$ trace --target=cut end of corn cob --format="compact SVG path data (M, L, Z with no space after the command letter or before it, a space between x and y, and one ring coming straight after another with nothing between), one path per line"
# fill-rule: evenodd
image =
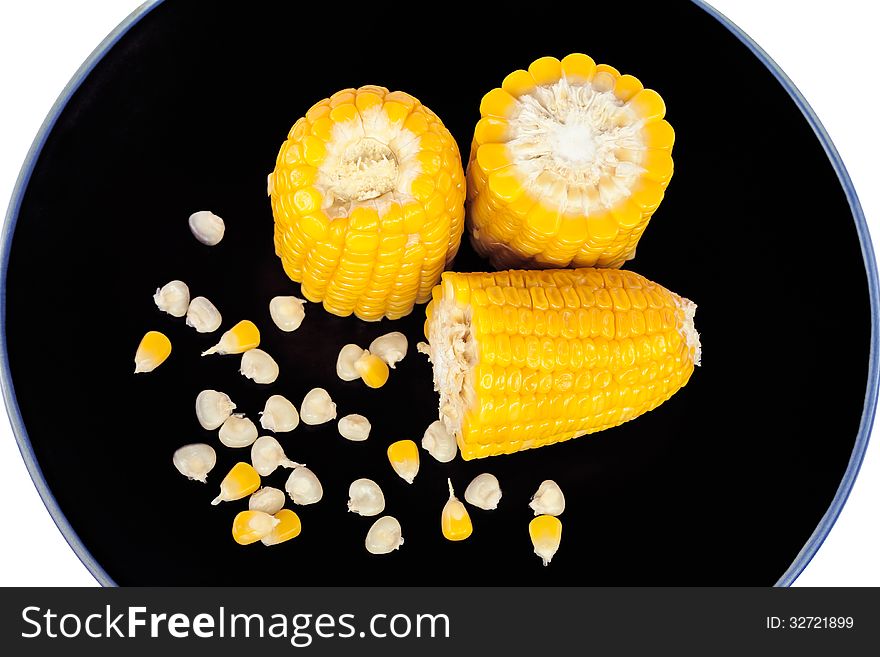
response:
M343 90L316 104L294 124L278 155L274 172L269 177L268 186L275 222L275 248L290 279L302 283L302 293L309 301L321 301L327 311L344 317L353 313L363 320L397 319L411 312L414 303L426 301L442 270L450 263L457 251L463 229L465 182L457 145L438 117L411 95L377 86Z
M509 453L550 444L616 426L655 408L686 384L700 358L700 338L694 326L695 304L629 270L585 270L511 271L492 273L445 272L428 311L428 351L434 370L434 387L440 394L440 422L455 436L464 459Z
M633 256L637 242L661 200L673 171L672 150L674 131L664 119L665 106L661 97L630 75L622 75L611 66L598 65L584 54L571 54L560 61L552 57L539 58L526 70L515 71L483 98L480 108L482 118L476 126L468 168L468 220L473 246L497 268L519 267L540 268L579 266L617 267Z

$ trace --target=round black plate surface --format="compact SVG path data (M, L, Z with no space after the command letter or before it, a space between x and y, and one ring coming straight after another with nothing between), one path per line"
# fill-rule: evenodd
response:
M657 3L621 18L619 11L591 6L589 20L558 21L555 14L478 19L466 6L447 5L416 26L410 12L370 12L344 24L317 3L193 3L168 1L147 12L100 60L62 110L37 159L20 206L7 264L5 329L11 378L30 446L58 508L82 543L81 555L101 580L125 585L196 584L298 585L414 584L771 585L788 570L833 501L857 441L867 385L871 319L868 282L854 217L836 172L803 114L778 80L728 29L695 4ZM437 411L429 363L415 351L424 316L421 306L403 321L371 324L331 316L312 303L300 331L284 335L270 321L267 302L277 294L298 294L274 255L265 177L289 128L314 102L342 88L372 83L410 92L441 116L466 158L481 96L514 70L545 54L560 56L579 50L636 76L663 95L676 133L675 176L629 267L697 302L704 361L685 388L660 408L624 426L555 446L479 461L439 464L423 453L422 470L411 487L393 474L385 457L387 444L405 437L418 441ZM279 547L239 546L230 539L230 522L245 502L209 506L225 470L250 452L225 448L196 422L193 401L203 387L224 390L254 420L268 395L281 392L297 404L314 385L328 388L343 413L363 413L374 423L370 440L355 444L338 437L333 423L280 436L290 458L307 463L323 480L324 501L301 509L303 535ZM263 347L281 363L281 377L269 390L238 375L238 357L199 357L220 335L200 335L154 307L151 296L157 287L177 277L218 304L227 327L241 318L252 318L263 330ZM334 372L335 355L345 342L363 344L392 329L410 337L410 353L381 391L338 380ZM472 477L486 470L497 475L505 492L498 511L471 510L475 529L472 539L453 545L440 535L439 518L450 476L461 494ZM406 544L392 556L370 556L362 545L371 520L346 512L347 486L357 477L374 478L386 492L387 510L401 520ZM532 553L527 531L530 494L548 477L559 482L567 497L562 548L547 569ZM206 485L187 481L172 468L171 453L186 442L216 444L219 462ZM171 358L151 375L132 375L134 349L149 328L164 331L175 345ZM215 249L202 246L188 233L187 216L209 208L227 221L227 236ZM455 267L476 270L487 267L465 243ZM287 472L277 471L265 482L282 488Z

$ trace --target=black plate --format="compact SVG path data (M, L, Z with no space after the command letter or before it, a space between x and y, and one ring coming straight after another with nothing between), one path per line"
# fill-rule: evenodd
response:
M842 503L864 446L863 408L870 420L876 393L869 374L871 304L857 221L831 160L789 91L733 33L697 5L661 3L627 15L593 6L583 20L559 21L556 14L479 19L467 8L446 5L418 24L409 12L371 12L346 25L317 3L163 3L147 12L106 51L59 112L23 183L8 259L5 332L9 370L23 425L17 429L37 484L78 553L102 582L125 584L770 584L791 579L812 555ZM341 88L373 83L411 92L440 115L467 155L481 95L537 56L582 51L635 75L664 96L676 135L674 180L630 267L697 302L705 362L686 388L657 410L624 426L556 446L488 460L440 465L426 455L414 486L394 476L385 458L386 445L403 437L418 440L437 411L428 362L413 350L424 319L421 306L406 320L374 324L334 317L312 304L300 331L284 335L269 322L268 300L279 293L298 293L272 252L272 216L265 193L266 175L290 126L312 103ZM209 506L225 471L249 452L224 448L196 423L192 402L203 387L225 390L252 419L270 393L283 393L298 403L311 386L328 387L343 413L361 412L374 422L370 441L356 445L338 437L334 424L299 428L281 439L291 457L308 463L324 481L324 501L299 510L305 530L300 538L276 548L240 547L230 539L231 520L244 502ZM228 325L249 317L263 328L264 346L280 363L282 375L271 391L242 379L236 357L200 359L199 352L218 337L198 334L155 308L150 298L156 287L175 277L216 302ZM337 380L333 369L338 348L399 328L414 346L381 392ZM377 480L403 527L406 545L389 557L368 556L362 542L371 521L346 512L347 484L363 475ZM485 470L498 475L505 495L497 512L473 510L474 536L460 545L444 541L438 527L449 475L461 492L471 477ZM545 477L557 480L567 495L562 548L548 569L530 552L528 498ZM220 459L206 486L183 479L170 464L174 449L194 440L216 443ZM171 359L152 375L132 375L132 356L147 329L164 330L175 344ZM216 248L203 247L188 234L187 215L210 208L227 220L227 238ZM456 267L477 270L486 266L464 245ZM282 487L287 473L278 471L266 483Z

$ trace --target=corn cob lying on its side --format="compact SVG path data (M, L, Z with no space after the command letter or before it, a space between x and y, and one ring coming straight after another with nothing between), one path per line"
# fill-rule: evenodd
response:
M440 419L458 442L464 460L525 450L617 426L658 406L686 384L700 359L700 340L693 323L696 304L629 270L575 269L484 273L444 272L426 312L427 351L433 365L435 389L440 393Z
M489 258L494 268L607 267L618 267L633 256L638 241L662 198L673 172L672 148L675 132L664 118L666 105L657 92L644 88L639 80L581 54L571 54L561 60L542 56L525 70L514 71L483 97L480 108L482 118L476 126L468 166L468 224L473 245L480 254Z

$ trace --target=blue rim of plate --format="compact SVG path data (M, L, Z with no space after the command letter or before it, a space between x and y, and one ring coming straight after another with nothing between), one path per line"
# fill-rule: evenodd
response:
M844 475L833 499L814 531L775 586L789 587L811 560L830 532L851 491L865 454L874 420L878 398L878 338L880 323L877 264L865 217L852 182L838 152L820 121L799 90L769 55L740 28L720 12L703 0L690 0L717 20L733 34L761 61L788 93L812 128L823 147L844 189L855 222L867 275L871 312L871 339L867 390L857 438ZM62 512L47 483L34 454L16 398L10 372L5 331L6 309L6 280L11 242L25 191L44 144L70 99L97 64L127 31L164 0L149 0L136 9L98 45L69 81L50 110L30 148L15 185L2 231L0 258L0 378L4 401L18 446L30 475L52 519L81 562L102 586L118 586L84 545Z

